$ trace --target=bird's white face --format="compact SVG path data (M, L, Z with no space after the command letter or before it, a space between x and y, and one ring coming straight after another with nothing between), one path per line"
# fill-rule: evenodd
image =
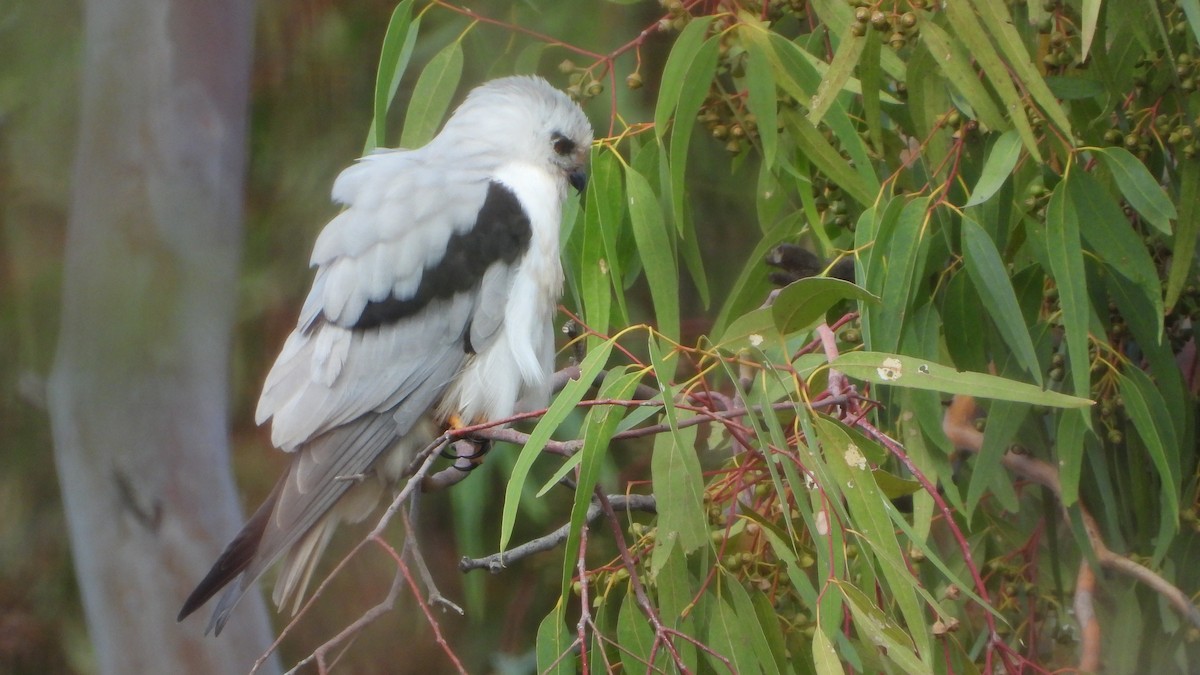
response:
M586 182L586 169L593 137L592 127L579 106L563 93L539 78L517 76L495 80L474 90L445 126L447 131L459 127L471 128L474 132L469 136L486 138L498 156L525 162L559 177L581 191Z

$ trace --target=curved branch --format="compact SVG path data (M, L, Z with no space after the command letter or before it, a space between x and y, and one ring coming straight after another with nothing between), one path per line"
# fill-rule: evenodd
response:
M1164 597L1172 607L1194 626L1200 627L1200 611L1185 593L1152 570L1123 555L1114 552L1108 548L1093 515L1080 503L1080 512L1086 534L1102 568L1122 573L1147 586ZM975 400L967 396L955 396L946 412L943 424L947 437L958 447L976 454L982 448L983 434L972 425L975 410ZM1066 509L1062 507L1061 485L1057 468L1047 462L1028 455L1006 452L1001 461L1006 468L1025 479L1049 489L1056 496L1066 518Z

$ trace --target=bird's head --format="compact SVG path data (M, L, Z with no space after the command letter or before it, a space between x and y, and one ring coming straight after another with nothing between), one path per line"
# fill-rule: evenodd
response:
M562 176L565 181L581 192L585 186L593 131L590 123L579 106L566 95L539 77L515 76L493 80L474 89L447 123L442 135L453 130L452 137L473 139L505 161L522 161Z

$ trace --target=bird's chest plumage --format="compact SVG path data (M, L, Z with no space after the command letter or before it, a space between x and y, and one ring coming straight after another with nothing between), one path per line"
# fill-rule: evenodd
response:
M545 172L525 165L510 165L500 169L494 177L514 193L530 221L531 235L527 250L515 263L505 295L495 299L481 297L481 302L499 301L503 307L502 323L497 335L483 348L468 356L463 368L451 384L440 406L442 415L455 414L465 422L501 419L518 412L545 406L549 396L549 380L553 365L554 343L552 322L561 292L563 276L559 254L559 231L565 182Z

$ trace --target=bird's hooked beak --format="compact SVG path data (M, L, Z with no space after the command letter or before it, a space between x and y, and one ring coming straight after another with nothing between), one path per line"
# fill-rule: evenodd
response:
M569 184L576 189L578 193L582 194L586 188L587 184L588 176L585 169L580 168L568 171L567 176Z

